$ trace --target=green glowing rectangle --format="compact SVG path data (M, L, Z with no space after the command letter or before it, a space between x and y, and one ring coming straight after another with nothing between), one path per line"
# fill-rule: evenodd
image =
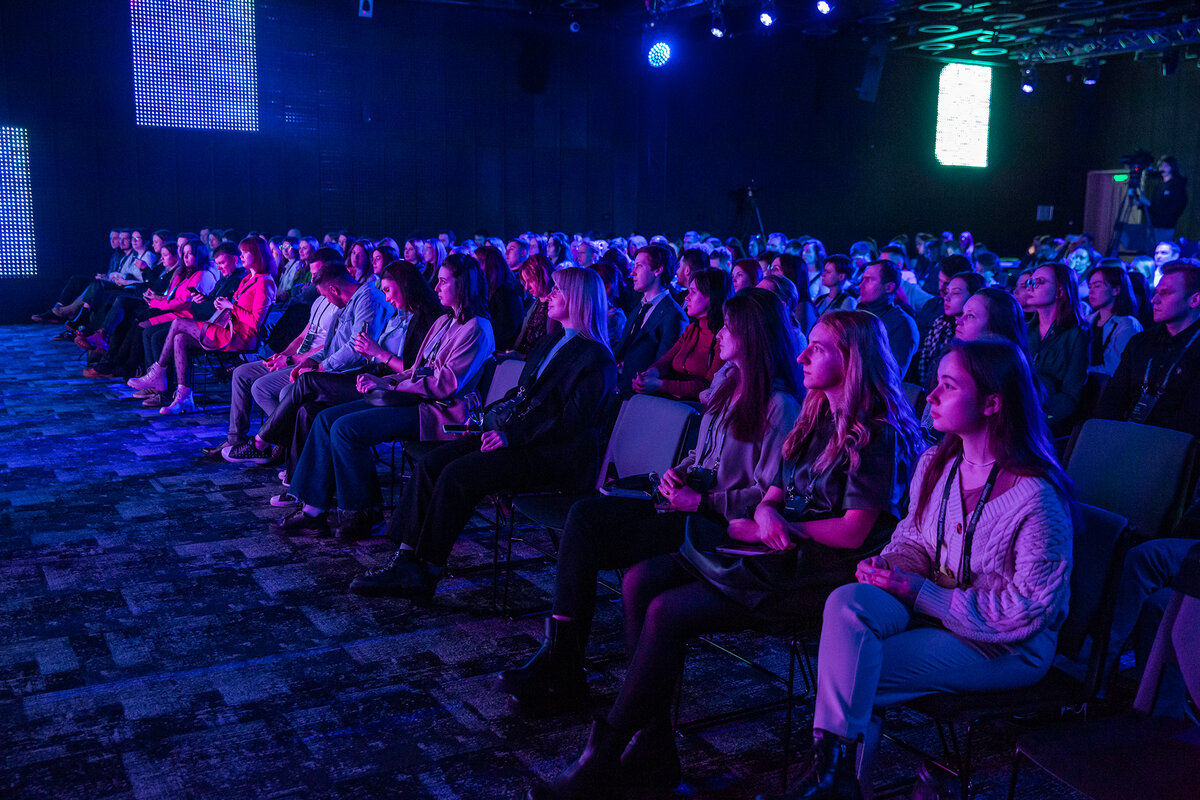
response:
M992 67L963 64L947 64L940 73L935 142L935 156L942 165L952 166L987 167Z

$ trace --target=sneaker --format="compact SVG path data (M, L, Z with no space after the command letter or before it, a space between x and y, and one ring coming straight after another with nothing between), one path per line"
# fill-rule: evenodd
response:
M197 410L191 390L187 387L179 386L176 390L171 404L161 407L158 412L162 415L179 415L191 413L195 413Z
M221 452L221 457L229 463L245 463L263 465L268 463L273 455L273 448L269 445L263 449L259 449L254 440L251 439Z
M163 406L163 398L160 393L151 391L151 393L144 396L142 404L141 404L143 408L152 409L161 409Z
M111 379L115 376L110 373L106 373L96 368L89 367L83 370L83 377L91 379Z
M298 498L290 493L285 492L275 496L272 496L269 502L272 507L289 507L300 502Z

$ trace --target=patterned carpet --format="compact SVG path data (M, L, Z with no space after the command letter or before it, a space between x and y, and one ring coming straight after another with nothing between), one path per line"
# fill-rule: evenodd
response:
M538 646L539 618L507 619L492 609L491 537L483 530L461 538L432 608L415 608L405 601L363 599L345 591L353 575L384 560L390 549L379 539L353 545L271 533L267 524L280 513L266 502L279 488L273 469L245 468L201 458L199 446L224 437L228 409L220 385L200 398L206 409L193 417L167 418L140 408L123 384L84 380L82 353L71 343L51 342L48 327L3 327L11 356L0 363L0 795L13 798L466 798L517 798L535 779L552 776L578 754L586 735L585 717L521 720L489 686L498 669L523 662ZM690 731L679 738L686 781L673 797L746 798L779 788L784 715L774 711ZM738 709L783 696L777 684L726 656L698 646L689 657L680 715L685 720ZM624 672L617 600L602 601L590 652L597 709L607 708ZM1011 733L987 728L979 734L978 797L1006 796ZM553 581L553 564L532 551L517 551L523 562L512 586L516 605L545 603ZM786 648L782 642L746 635L721 640L778 670L786 670ZM887 744L880 758L880 783L911 779L918 762ZM937 742L932 726L915 716L897 715L892 727L910 741L931 747ZM1073 796L1026 769L1020 798ZM811 718L802 706L795 725L797 741L807 739Z

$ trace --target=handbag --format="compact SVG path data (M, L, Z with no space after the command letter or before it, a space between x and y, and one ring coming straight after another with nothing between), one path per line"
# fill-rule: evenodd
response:
M797 584L796 577L804 558L804 542L795 549L772 551L756 555L733 555L722 552L718 549L729 542L724 525L710 517L699 514L690 514L686 520L684 541L679 552L696 573L728 597L751 610L756 610L768 600L778 596Z

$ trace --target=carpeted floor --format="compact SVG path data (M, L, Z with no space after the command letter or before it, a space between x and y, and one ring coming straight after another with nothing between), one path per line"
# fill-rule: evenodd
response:
M379 539L353 545L269 532L268 523L280 513L266 502L280 488L273 469L245 468L201 458L199 446L223 437L227 421L226 386L203 395L204 413L172 419L141 409L121 383L84 380L82 352L71 343L51 342L49 327L17 326L0 329L9 353L0 366L0 798L75 798L511 798L565 766L583 747L586 717L521 720L489 686L498 669L521 663L537 648L539 618L507 619L492 610L491 537L482 531L462 537L432 607L416 608L405 601L364 599L345 591L353 575L384 560L390 549ZM746 798L779 788L784 714L774 711L691 730L679 738L686 781L673 797ZM680 718L686 721L782 697L778 684L727 656L697 647L688 659ZM609 704L623 674L619 605L614 598L601 603L591 652L597 709ZM1005 797L1012 737L1008 729L984 728L979 738L978 797ZM523 562L513 586L517 606L548 601L554 565L519 548ZM787 670L783 642L748 635L721 639L776 670ZM893 745L884 745L878 774L880 785L910 780L919 762ZM933 727L914 715L896 715L892 728L909 740L931 748L937 743ZM1026 768L1019 798L1074 797ZM795 721L796 740L806 740L811 718L802 706Z

